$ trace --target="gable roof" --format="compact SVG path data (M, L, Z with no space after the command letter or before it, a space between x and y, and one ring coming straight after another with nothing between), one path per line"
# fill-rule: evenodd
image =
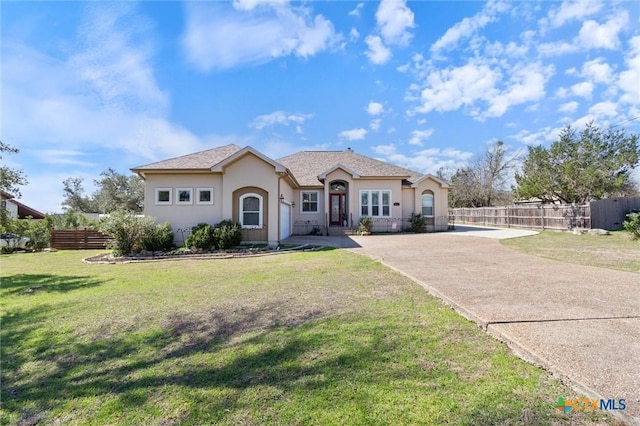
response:
M259 158L265 162L273 166L276 172L281 172L286 173L287 169L282 165L266 156L250 146L248 146L238 151L237 151L221 161L217 163L211 167L211 171L216 172L223 172L224 168L241 158L250 153Z
M226 159L242 149L242 148L234 144L231 144L195 153L169 159L133 168L131 170L135 172L143 172L146 170L204 170L210 169L215 165Z
M17 212L18 218L23 219L30 217L33 219L44 219L45 215L41 212L22 203L16 200L14 196L4 191L0 191L0 198L4 201L10 202L17 206Z
M324 176L338 166L351 174L356 174L360 177L394 177L406 179L412 182L420 178L422 174L356 153L349 149L343 151L303 151L276 160L290 170L302 186L320 186L319 176Z

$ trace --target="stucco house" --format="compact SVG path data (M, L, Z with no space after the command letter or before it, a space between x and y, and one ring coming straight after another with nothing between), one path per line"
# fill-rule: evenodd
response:
M244 242L267 242L273 245L293 234L338 234L356 228L361 217L370 215L374 220L374 231L401 231L412 213L421 213L429 218L428 230L446 230L448 225L448 183L431 175L425 175L359 154L350 149L342 151L303 151L275 160L270 158L249 146L226 145L208 150L132 168L145 182L145 214L171 223L178 243L187 235L191 227L202 222L213 224L225 219L231 219L242 224Z

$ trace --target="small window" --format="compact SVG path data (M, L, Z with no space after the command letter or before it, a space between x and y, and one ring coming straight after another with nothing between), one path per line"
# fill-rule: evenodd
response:
M433 217L434 213L434 198L433 194L428 194L428 193L422 195L422 215L428 217Z
M302 200L301 204L303 213L316 213L319 211L318 202L318 191L313 191L311 192L302 192Z
M368 216L370 215L369 208L369 192L367 192L363 191L362 193L361 191L361 216Z
M197 197L196 199L196 203L200 205L211 205L214 203L213 200L213 188L197 188L196 193Z
M156 188L155 193L156 206L157 205L168 205L172 204L172 192L171 188Z
M330 190L333 191L339 191L341 192L346 191L346 184L343 182L335 182L330 185Z
M240 197L240 221L243 228L262 228L263 212L263 199L261 195L250 193Z
M176 191L176 204L181 205L189 205L193 203L192 200L192 188L177 188Z

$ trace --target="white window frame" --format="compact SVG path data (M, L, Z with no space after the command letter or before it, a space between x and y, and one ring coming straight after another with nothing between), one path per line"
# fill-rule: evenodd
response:
M172 203L172 197L173 189L171 188L166 188L162 187L164 188L155 188L155 205L171 205ZM169 197L169 201L161 201L159 200L159 196L160 192L168 192Z
M319 191L301 191L300 198L300 213L303 214L315 214L319 213L320 201ZM304 211L304 195L305 193L310 194L315 194L316 198L315 205L316 203L316 209L315 211L309 210L311 211Z
M182 187L180 188L176 188L175 193L176 205L192 205L193 203L193 188L186 188ZM182 192L185 191L189 193L189 200L187 201L180 201L180 192Z
M196 204L199 205L213 205L214 203L214 188L196 188ZM200 200L200 196L202 192L209 192L210 194L210 201L202 201Z
M434 194L430 193L423 193L421 196L421 212L424 217L434 217L435 209L435 198ZM424 212L423 197L427 196L431 197L431 206L432 214L430 215L425 215Z
M263 208L264 204L263 202L263 198L260 194L254 193L246 193L239 197L239 218L242 228L249 229L263 229ZM259 202L258 221L258 225L244 225L244 214L243 203L244 199L249 197L253 197L258 198Z
M374 217L392 217L392 208L393 204L392 199L392 190L360 190L359 195L360 213L361 217L365 216ZM378 193L378 215L372 215L373 209L373 193ZM388 215L384 215L383 193L389 193L388 201L389 213ZM367 209L367 214L363 214L362 195L363 193L367 193L367 198L368 204L366 205Z

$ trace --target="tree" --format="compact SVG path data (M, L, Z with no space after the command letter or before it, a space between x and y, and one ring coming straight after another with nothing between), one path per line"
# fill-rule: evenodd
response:
M630 173L640 162L640 153L638 145L638 135L628 135L624 130L600 129L591 121L579 135L569 125L561 131L559 139L548 148L540 146L530 147L522 166L522 173L516 173L516 196L522 199L538 199L543 202L583 203L598 199L629 194L635 192Z
M455 207L481 207L494 205L498 202L510 202L510 194L506 187L510 172L513 168L516 160L516 156L508 156L507 149L502 141L498 141L486 150L482 158L476 160L468 166L458 169L451 178L453 188L450 192L450 206Z
M110 168L100 174L101 178L93 181L98 189L90 196L86 196L82 177L70 177L63 181L64 200L62 204L69 210L86 213L110 213L119 209L125 209L137 213L142 212L144 203L144 184L141 178L135 175L127 176L118 173Z
M118 173L111 168L100 174L101 179L94 181L99 189L94 195L95 202L97 203L98 209L101 213L110 213L118 209L124 209L135 212L142 212L144 205L144 183L141 178L136 175L126 176Z
M62 204L65 210L76 212L90 213L94 213L98 212L97 204L94 199L85 195L85 191L83 183L84 179L81 177L69 177L63 181L63 186L64 200Z
M11 195L18 197L21 195L19 187L27 184L28 182L23 172L20 170L13 169L4 165L0 166L0 190ZM1 141L0 142L0 160L2 159L3 153L16 154L20 151Z

